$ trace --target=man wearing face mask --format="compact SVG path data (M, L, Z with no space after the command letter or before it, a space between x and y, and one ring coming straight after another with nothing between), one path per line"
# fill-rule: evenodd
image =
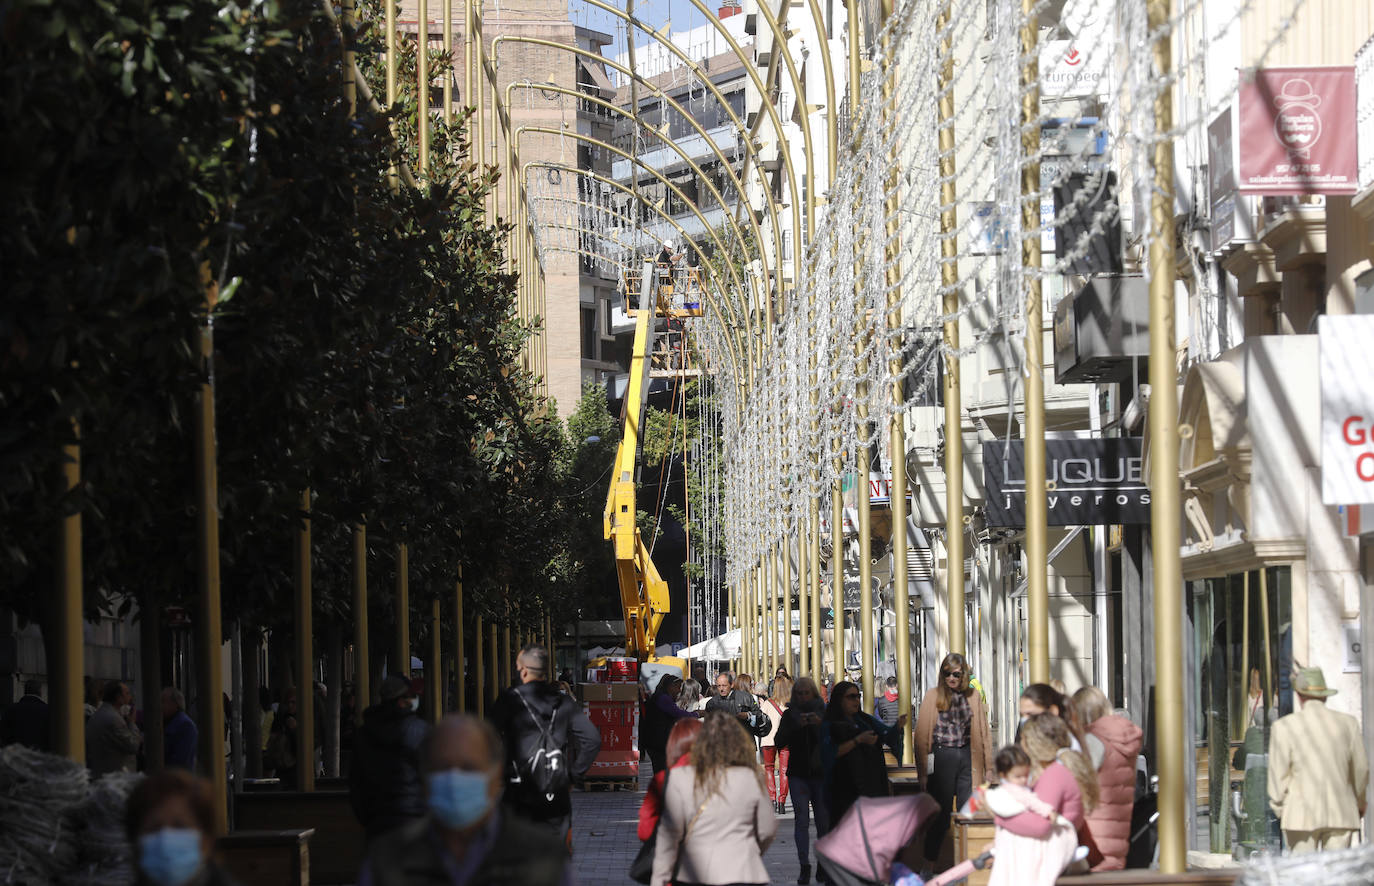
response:
M100 706L86 723L85 730L87 766L96 778L111 772L134 772L137 767L137 753L143 741L143 736L135 724L132 707L133 696L127 685L118 681L111 681L102 689Z
M572 872L562 842L547 829L526 822L499 804L503 786L504 747L501 739L490 725L466 715L449 715L431 732L424 747L423 762L428 815L388 834L372 845L357 886L500 886L514 883L523 886L573 886Z
M431 728L417 715L418 699L411 680L401 674L390 674L383 680L380 691L381 701L365 710L363 724L354 735L354 747L350 773L350 799L356 816L365 829L369 841L425 814L424 791L421 779L421 747Z

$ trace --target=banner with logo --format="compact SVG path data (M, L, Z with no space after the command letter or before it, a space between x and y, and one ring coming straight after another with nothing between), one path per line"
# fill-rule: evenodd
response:
M1318 318L1319 354L1319 381L1322 401L1321 448L1322 502L1328 505L1374 504L1374 389L1369 382L1374 376L1374 315L1323 316Z
M1150 522L1150 492L1143 474L1141 438L1075 438L1045 440L1046 454L1048 525L1062 526L1117 524L1142 524ZM983 443L986 521L989 526L1024 528L1026 483L1023 440L1012 440L1008 448L1001 440Z
M1238 97L1239 167L1235 185L1241 193L1272 195L1354 194L1358 188L1356 93L1354 67L1286 68L1263 69L1242 75Z

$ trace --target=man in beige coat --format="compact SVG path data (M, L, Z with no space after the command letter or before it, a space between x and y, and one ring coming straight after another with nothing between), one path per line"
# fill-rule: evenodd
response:
M1267 792L1271 805L1279 819L1288 846L1293 854L1350 847L1365 810L1369 770L1358 721L1349 715L1329 710L1324 700L1337 692L1328 688L1320 668L1300 669L1292 685L1300 700L1300 709L1274 722L1269 749Z

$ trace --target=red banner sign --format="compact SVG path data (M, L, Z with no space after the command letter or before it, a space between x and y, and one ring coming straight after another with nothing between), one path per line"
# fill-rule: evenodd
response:
M1236 178L1239 192L1264 195L1353 194L1358 190L1356 95L1354 67L1288 68L1260 69L1248 77L1243 74L1239 90L1239 169Z

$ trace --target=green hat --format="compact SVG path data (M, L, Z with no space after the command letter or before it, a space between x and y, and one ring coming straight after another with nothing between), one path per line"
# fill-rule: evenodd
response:
M1326 698L1336 694L1337 690L1328 688L1322 670L1316 667L1300 668L1293 682L1293 689L1300 695L1310 697Z

